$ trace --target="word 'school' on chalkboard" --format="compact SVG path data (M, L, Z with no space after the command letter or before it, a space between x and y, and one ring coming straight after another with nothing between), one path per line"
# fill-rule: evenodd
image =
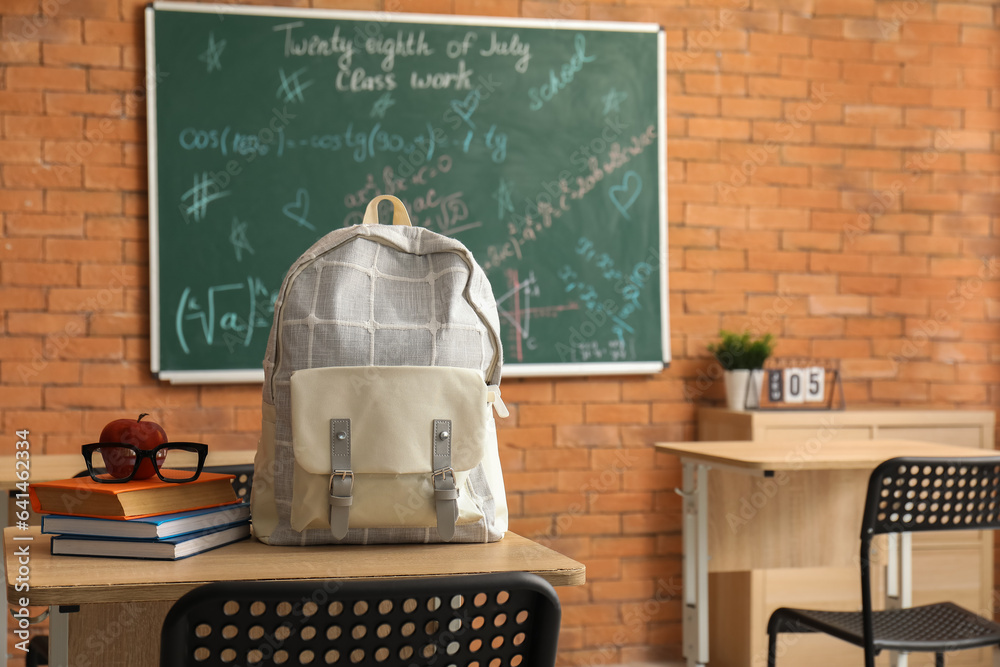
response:
M507 376L657 372L670 357L667 313L664 36L656 25L540 21L243 7L165 2L147 8L149 110L152 370L170 381L258 381L276 297L286 270L302 252L329 231L360 222L367 202L379 194L392 194L404 201L413 223L464 242L488 274L499 307Z

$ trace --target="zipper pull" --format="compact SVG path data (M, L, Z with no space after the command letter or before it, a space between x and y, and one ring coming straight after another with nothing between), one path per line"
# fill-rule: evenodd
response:
M505 418L509 416L509 412L501 398L500 389L498 385L490 385L486 388L488 389L487 398L488 402L492 404L498 416L502 418Z

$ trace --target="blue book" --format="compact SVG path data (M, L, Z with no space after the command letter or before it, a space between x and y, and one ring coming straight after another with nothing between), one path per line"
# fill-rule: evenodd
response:
M243 521L249 518L250 508L248 503L239 503L219 506L206 509L123 520L61 515L42 515L42 533L52 534L132 539L163 539L194 532L224 526Z
M142 540L111 538L91 538L78 536L58 535L51 538L51 554L56 555L87 556L167 560L176 560L184 558L245 539L250 536L250 525L248 520L240 523L186 534L170 538Z

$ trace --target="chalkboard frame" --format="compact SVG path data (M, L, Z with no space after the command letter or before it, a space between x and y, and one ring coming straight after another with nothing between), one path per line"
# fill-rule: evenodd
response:
M666 45L664 28L658 24L550 19L538 19L361 11L190 3L165 0L147 4L145 15L147 84L148 202L149 206L150 366L153 377L176 384L217 383L260 383L264 378L263 369L185 370L161 368L161 346L159 228L156 58L155 45L155 17L158 10L183 12L267 16L286 18L313 18L401 23L456 25L479 27L538 28L554 30L574 30L657 33L657 161L660 181L658 185L658 218L661 359L652 361L551 363L504 363L504 377L537 377L656 374L671 362L668 278L666 120Z

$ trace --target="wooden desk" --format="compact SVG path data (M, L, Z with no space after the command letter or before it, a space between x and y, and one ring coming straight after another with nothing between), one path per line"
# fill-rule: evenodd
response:
M205 583L217 581L398 578L529 570L556 586L584 584L585 565L511 532L497 544L451 544L289 547L268 546L251 539L175 562L51 556L48 537L35 528L24 531L8 527L4 532L4 559L7 573L6 588L12 602L25 594L14 590L18 565L17 548L29 544L30 591L27 595L32 605L80 605L79 612L65 614L69 635L68 653L73 667L134 667L158 665L160 627L170 606L185 593ZM116 628L114 639L108 639Z
M28 483L68 479L87 468L80 452L75 454L31 454L29 461L30 466ZM10 493L17 489L18 480L15 456L0 456L0 525L7 526L10 518ZM214 450L210 448L205 464L209 466L250 464L254 462L255 450ZM179 452L181 458L177 465L184 466L196 466L197 456ZM8 624L8 615L4 614L0 626L0 633L6 640ZM7 661L6 650L0 650L0 667L6 667ZM0 601L0 609L7 607L6 587L4 587Z
M808 590L824 577L833 577L843 598L827 601L831 608L852 602L861 593L857 566L861 519L869 473L879 462L898 456L982 456L991 454L983 449L904 440L825 441L817 437L805 442L749 442L745 441L658 443L656 449L679 456L683 465L684 530L684 654L690 667L708 664L712 644L713 667L762 664L766 656L766 623L769 613L764 604L749 605L754 580L769 571L791 573L789 585L799 597L791 606L812 606ZM887 562L892 566L885 582L887 604L911 605L909 535L888 544ZM715 625L725 611L726 635L713 642L710 634L710 594ZM708 583L710 570L729 591L709 591ZM802 639L788 653L807 648L809 639ZM804 664L785 658L784 664ZM848 655L854 648L842 643Z

